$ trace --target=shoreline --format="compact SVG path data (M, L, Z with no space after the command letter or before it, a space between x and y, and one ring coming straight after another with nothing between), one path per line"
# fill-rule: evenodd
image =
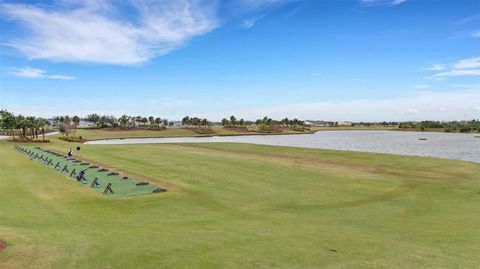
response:
M106 140L110 140L141 139L147 139L151 138L158 139L163 138L167 139L174 138L192 138L225 137L248 136L263 136L268 135L272 136L295 135L303 135L314 134L318 132L331 132L354 131L383 131L387 132L394 131L400 132L423 133L429 134L431 133L454 134L461 134L465 135L472 134L476 138L480 138L480 133L472 132L465 133L457 132L428 131L413 130L395 129L383 129L379 128L377 129L374 128L370 129L339 129L337 130L333 129L317 130L300 133L258 133L218 134L195 135L175 136L135 136L115 137L109 138L87 139L81 144L89 144L89 142L99 141ZM73 143L79 143L77 142L70 142Z
M480 163L480 159L476 158L477 139L470 134L436 133L430 133L420 134L416 132L408 132L393 133L386 130L369 131L375 133L366 133L363 131L359 130L355 133L349 133L352 131L331 131L317 132L311 136L299 137L295 134L285 135L269 135L268 137L255 135L231 136L187 137L166 137L128 138L102 139L84 143L90 145L124 145L147 144L217 143L240 143L261 145L278 146L332 150L337 150L355 152L363 152L409 156L429 157ZM452 148L451 143L457 145L458 149ZM420 139L426 137L426 140Z

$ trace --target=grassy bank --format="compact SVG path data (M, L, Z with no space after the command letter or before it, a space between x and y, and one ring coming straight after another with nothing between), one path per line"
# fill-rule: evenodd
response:
M94 140L118 138L133 138L156 137L176 137L209 136L221 136L244 135L257 135L280 134L299 134L312 133L318 131L350 130L392 130L392 128L382 127L313 127L308 131L302 132L289 129L284 129L280 132L270 133L262 133L225 129L226 128L216 126L212 128L213 133L208 135L196 133L190 129L177 127L171 127L161 130L152 130L146 129L140 130L116 129L118 130L92 129L78 129L75 136L82 136L83 139L88 140Z
M7 248L0 252L0 268L475 268L480 262L479 226L480 164L429 158L240 144L225 144L82 145L82 156L105 166L155 179L158 185L169 188L167 194L108 199L15 152L11 143L0 141L0 238L7 242ZM73 145L54 139L46 147L64 152Z

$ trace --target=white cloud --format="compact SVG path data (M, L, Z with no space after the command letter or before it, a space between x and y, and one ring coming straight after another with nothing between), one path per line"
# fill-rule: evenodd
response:
M454 66L455 69L465 69L480 68L480 57L475 57L477 58L473 58L465 59L460 61L456 64Z
M33 68L26 66L27 67L19 68L10 68L10 70L8 74L20 77L29 78L37 78L35 79L41 78L54 79L67 80L71 80L75 79L75 77L62 75L48 75L46 71L41 69Z
M161 106L165 107L174 108L180 108L190 106L193 104L192 100L182 99L164 98L161 100L152 100L152 102L157 103Z
M360 0L360 4L363 6L367 7L383 5L395 6L400 4L406 2L406 0Z
M430 85L413 85L414 88L419 89L427 89L431 87Z
M480 76L480 69L469 69L465 70L455 70L439 73L436 74L431 77L432 78L450 77L467 76Z
M128 2L129 7L135 10L136 17L127 21L116 7L107 0L77 1L62 1L62 8L48 9L39 5L9 4L2 4L3 15L22 24L25 34L5 43L31 59L44 59L69 62L93 62L113 64L136 64L144 62L154 57L166 54L178 48L193 37L204 34L218 26L214 10L215 4L203 4L195 0L132 0Z
M286 3L303 1L301 0L239 0L237 1L240 7L244 9L251 10L258 9L274 5L286 4Z
M400 114L405 115L413 115L418 114L421 112L417 109L412 108L408 109L408 110L404 112L400 112Z
M396 121L419 120L456 120L463 119L465 112L475 112L474 107L480 107L480 91L467 91L465 92L440 92L417 93L409 96L401 97L372 100L366 99L346 101L317 102L297 103L266 107L260 107L228 112L227 113L235 115L240 118L251 119L255 119L267 116L280 119L286 117L292 118L309 119L364 121ZM225 116L225 112L216 112L214 113L205 113L198 115L214 120L219 120ZM460 106L468 107L466 110Z
M270 7L277 6L293 2L299 2L304 0L235 0L227 3L216 0L131 0L125 1L103 0L57 0L51 5L34 5L15 3L0 3L0 13L2 17L18 23L19 29L15 29L16 36L8 38L4 45L12 47L29 59L44 59L63 62L88 62L129 65L143 63L153 58L167 54L181 47L194 37L206 34L219 26L217 12L221 4L226 6L237 14L246 17L240 27L247 28L252 27L267 14ZM129 9L127 16L125 9ZM262 11L264 15L257 15Z
M458 22L458 24L468 24L475 21L480 19L480 14L475 14L477 15L470 16L463 19Z
M472 35L469 36L476 38L480 38L480 30L476 31L470 34Z
M241 28L248 29L254 26L270 12L272 7L279 6L291 3L305 1L303 0L237 0L231 2L232 6L232 9L238 12L244 16L247 15L241 22L240 25Z
M248 29L254 26L257 22L263 18L266 14L262 14L262 15L255 17L248 18L243 20L241 24L241 27L245 29Z
M480 84L454 84L453 87L458 88L465 90L476 91L480 91Z
M448 77L471 76L480 76L480 57L476 57L474 58L469 58L461 60L454 64L453 64L452 68L448 69L445 65L434 65L427 69L433 71L440 71L449 70L447 71L438 73L433 75L427 78L434 79L444 79Z
M318 77L323 76L323 73L317 72L313 72L311 75L311 76Z
M186 115L194 115L212 120L220 120L225 117L233 114L238 118L253 120L267 116L277 119L286 117L304 119L319 119L336 121L340 120L357 121L399 121L422 120L460 120L464 119L464 113L468 113L469 117L479 118L480 100L480 90L475 91L445 92L430 92L416 93L408 96L379 99L363 99L340 101L316 101L280 105L251 107L238 110L214 110L216 106L208 106L211 112L201 111L195 106L186 106L171 114L163 115L170 119L180 119ZM155 114L161 109L161 103L174 102L175 98L166 100L160 99L150 110L146 110L147 106L143 103L136 106L131 104L124 106L120 109L118 105L106 103L99 109L98 105L87 101L80 100L81 106L70 107L61 105L45 108L44 106L34 107L23 106L23 107L16 106L11 102L5 103L4 108L17 114L36 115L46 117L68 113L80 115L85 115L93 111L97 113L120 116L124 114L138 115Z
M391 5L397 5L402 3L406 1L407 0L393 0L391 3Z
M447 66L444 64L435 64L433 65L430 67L425 69L427 70L432 71L442 71L447 69Z

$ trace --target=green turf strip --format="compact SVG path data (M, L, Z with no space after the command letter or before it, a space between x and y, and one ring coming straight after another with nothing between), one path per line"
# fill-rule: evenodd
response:
M15 147L16 150L26 155L31 159L36 161L43 165L47 165L46 157L52 162L48 166L63 174L72 180L77 180L76 177L80 171L85 170L85 177L87 180L87 184L79 183L99 193L103 194L104 191L108 183L112 183L111 189L115 192L104 194L108 197L121 197L134 195L151 194L157 187L151 184L145 185L138 185L136 184L143 182L130 177L124 179L125 176L117 173L112 174L112 171L107 170L100 167L96 168L89 168L91 165L72 159L67 159L66 157L53 152L44 150L38 147ZM99 187L90 187L95 178L98 178ZM75 168L76 175L69 176ZM65 166L68 171L62 171ZM43 160L38 158L43 155ZM55 166L59 163L56 169Z

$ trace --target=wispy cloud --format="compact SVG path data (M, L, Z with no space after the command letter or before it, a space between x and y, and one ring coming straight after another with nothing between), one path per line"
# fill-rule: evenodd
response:
M295 2L300 2L303 0L237 0L238 5L244 9L251 9L249 10L258 9L274 6L277 5L281 5L290 3Z
M91 1L63 1L61 7L19 4L1 4L2 15L10 19L21 23L24 34L6 42L6 45L14 48L30 59L44 59L69 62L93 62L113 64L138 64L157 56L166 54L180 47L187 41L196 36L204 34L214 29L218 25L214 10L215 4L202 4L195 0L132 0L124 3L134 10L131 14L136 14L135 18L125 18L120 10L114 4L107 0L95 0Z
M221 1L213 0L209 1L189 0L133 0L125 1L103 0L62 0L54 1L52 5L42 5L11 3L4 3L0 0L0 10L1 18L15 23L19 28L16 36L9 36L4 45L11 47L30 59L44 59L63 62L90 62L112 64L131 65L140 64L159 56L165 55L183 46L190 40L197 36L203 35L220 26L217 12L220 5L226 5ZM293 2L298 2L303 0L232 0L231 4L244 18L241 24L242 28L251 28L269 12L271 8Z
M242 28L247 29L251 28L252 27L260 20L266 15L266 13L255 17L253 17L247 18L242 21L241 26Z
M447 77L469 76L480 76L480 69L471 69L467 70L453 70L445 72L438 73L432 76L432 78Z
M480 14L477 14L472 16L466 17L464 18L459 21L458 24L468 24L474 21L479 20L480 20Z
M476 38L480 38L480 30L478 30L473 32L469 35L472 37Z
M363 6L367 7L378 6L395 6L403 3L407 1L405 0L360 0L360 4Z
M311 75L311 76L316 77L324 76L323 75L323 73L317 72L313 72Z
M430 67L426 68L426 70L433 71L442 71L447 69L447 65L443 64L435 64Z
M26 78L43 79L41 78L48 79L71 80L75 79L75 77L62 75L48 75L46 71L41 69L33 68L26 66L27 67L19 68L10 68L10 70L8 74L15 76Z
M416 89L426 89L431 88L431 85L414 85L412 86Z
M480 57L475 57L477 58L470 58L462 60L455 64L454 67L456 69L466 69L479 68L480 66Z
M399 114L406 115L415 115L420 113L420 110L414 108L410 108L406 111L399 112Z
M238 10L242 10L243 15L245 18L241 20L240 27L246 29L252 28L254 26L261 20L265 17L276 7L295 2L304 2L304 0L238 0L236 1L232 1L234 5L234 9Z
M471 76L480 76L480 57L476 57L474 58L470 58L461 60L451 66L453 67L449 69L445 67L444 69L435 69L429 68L428 70L436 71L440 71L449 70L447 71L438 73L433 75L427 78L444 78L448 77Z
M247 110L229 111L229 113L247 119L256 119L267 115L274 118L282 118L286 116L290 118L334 120L369 121L385 121L424 120L428 119L433 120L454 120L463 119L464 112L476 112L475 107L480 107L480 91L462 91L460 92L435 92L417 93L409 96L383 99L368 99L344 101L318 102L313 102L289 104L267 107L251 108ZM221 119L225 113L205 113L200 116L215 119Z
M458 88L469 91L480 91L480 84L455 84L451 86L455 87L453 88Z
M156 99L151 100L152 103L158 105L165 107L174 108L172 107L179 108L190 106L193 104L192 100L184 99L183 99L164 98L160 100Z

